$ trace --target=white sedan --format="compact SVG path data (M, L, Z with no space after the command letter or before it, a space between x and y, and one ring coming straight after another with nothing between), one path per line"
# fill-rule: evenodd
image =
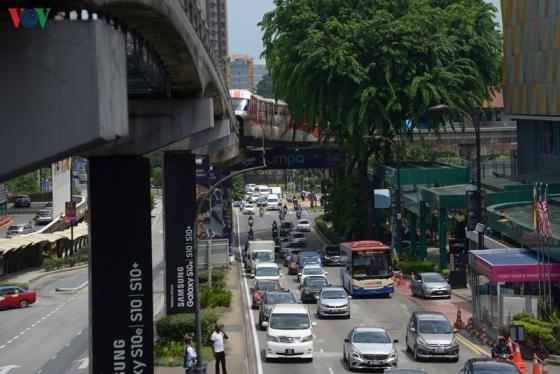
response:
M256 214L256 210L254 205L248 203L244 205L243 210L243 214Z
M306 219L302 219L300 220L299 220L296 226L296 230L299 231L303 231L310 232L311 230L311 226L310 222Z
M321 276L325 277L328 273L319 265L306 265L298 275L299 280L301 285L303 284L306 277L311 276Z

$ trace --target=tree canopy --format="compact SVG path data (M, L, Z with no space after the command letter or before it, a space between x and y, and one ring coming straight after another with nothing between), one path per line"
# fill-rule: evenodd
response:
M258 82L256 89L257 96L258 95L267 98L274 98L274 94L272 82L272 78L271 78L270 74L265 74L262 79Z

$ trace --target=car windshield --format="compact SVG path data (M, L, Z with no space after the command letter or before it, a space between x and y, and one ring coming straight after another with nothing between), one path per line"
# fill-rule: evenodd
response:
M247 111L249 106L249 99L233 98L232 99L232 105L234 110L237 111Z
M287 292L285 293L276 293L267 295L266 299L266 303L268 304L289 303L295 303L295 301L294 297L291 293Z
M445 282L445 280L442 275L438 274L431 274L427 275L422 275L422 278L423 282Z
M307 278L305 281L306 285L310 287L315 287L326 286L327 284L327 283L326 279L322 278L318 278L310 277L312 278Z
M320 268L307 268L303 270L303 273L307 275L321 275L323 274L323 270Z
M305 236L304 234L300 233L296 233L292 234L292 237L295 238L304 238Z
M324 290L321 297L325 299L346 299L346 292L342 290Z
M317 264L320 262L318 257L316 256L305 256L300 258L300 261L305 264Z
M419 332L426 334L451 334L453 331L451 326L449 322L445 320L419 320Z
M326 254L330 256L335 256L340 254L340 250L339 247L333 246L328 246L330 247L326 247L325 250Z
M260 267L262 268L257 268L255 274L257 276L277 276L278 274L278 269L274 267Z
M477 374L519 374L518 370L515 366L503 363L488 363L484 362L486 363L481 363L473 365L474 369Z
M308 314L294 314L290 313L288 314L278 313L274 313L271 317L270 323L270 327L273 329L291 330L308 329L310 326L310 322Z
M302 220L298 222L301 224L306 224L310 223L306 220Z
M272 255L270 252L256 252L254 255L254 259L262 262L266 261L270 261L273 260Z
M292 227L292 224L289 222L284 222L281 224L281 228L288 228Z
M9 226L8 231L19 231L20 227L18 226Z
M247 204L246 203L245 208L252 208L255 207L251 204Z
M390 340L386 332L382 331L356 331L353 336L352 342L357 343L390 343Z
M390 258L388 254L382 254L384 255L362 256L353 256L353 265L352 263L353 271L353 277L357 279L372 279L388 277L390 274Z
M278 289L280 288L278 283L274 282L258 282L256 288L259 290L273 290Z

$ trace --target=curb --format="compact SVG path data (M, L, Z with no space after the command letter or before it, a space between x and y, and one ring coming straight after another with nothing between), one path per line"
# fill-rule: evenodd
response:
M89 281L85 281L85 282L78 286L79 287L69 288L55 288L55 292L63 292L78 291L82 289L88 285Z
M314 221L312 225L311 224L312 230L319 238L322 243L323 241L323 244L332 244L323 234L316 226Z
M454 292L452 292L452 296L453 295L465 301L472 303L472 300L468 298L458 294Z
M35 282L44 277L54 274L62 273L81 269L86 268L90 265L89 264L85 264L83 265L75 266L73 267L56 270L48 272L45 272L27 281L27 283L31 283Z

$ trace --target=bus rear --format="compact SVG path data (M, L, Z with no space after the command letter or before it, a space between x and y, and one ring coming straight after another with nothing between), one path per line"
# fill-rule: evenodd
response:
M376 295L388 296L395 291L392 279L393 273L391 252L389 247L378 241L355 241L357 242L340 243L341 266L341 281L343 286L349 294L361 296Z

